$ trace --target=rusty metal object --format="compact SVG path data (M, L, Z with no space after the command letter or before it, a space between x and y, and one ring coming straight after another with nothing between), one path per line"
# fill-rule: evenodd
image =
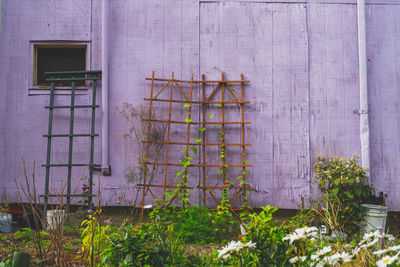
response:
M143 210L146 192L149 191L154 200L156 197L150 188L162 188L163 194L162 199L165 200L166 190L172 188L177 189L174 195L170 198L165 206L169 207L178 196L179 191L186 189L192 189L197 188L203 191L203 205L206 205L206 191L216 203L221 204L216 195L210 190L235 190L233 197L230 201L232 205L242 194L242 201L247 201L246 190L253 189L246 183L246 167L253 167L246 160L246 146L251 146L251 144L245 142L245 126L252 123L244 120L244 105L251 102L244 99L244 85L250 81L243 79L243 74L241 74L241 80L227 81L222 73L221 80L206 81L203 74L201 81L195 81L192 73L191 80L176 80L173 73L170 79L155 78L155 73L153 70L152 77L145 80L151 80L151 87L150 98L144 98L145 101L149 101L149 117L144 119L148 124L146 140L141 141L146 144L145 170L150 165L157 165L164 166L163 180L160 184L148 182L146 178L148 172L144 171L143 183L136 185L142 187L143 193L141 205L142 213L143 218ZM183 187L171 184L174 177L168 180L168 166L182 167L182 164L177 162L170 162L170 145L180 145L185 146L185 150L181 151L188 157L190 146L200 146L202 154L199 158L199 164L189 164L189 168L196 167L202 169L202 182L196 187L188 187L185 182ZM222 153L226 155L226 146L236 147L239 146L241 150L241 164L227 164L226 157L221 157L221 161L217 163L206 163L206 148L210 146L217 146ZM219 142L207 142L207 131L203 130L201 134L202 140L199 142L190 142L191 126L196 125L204 128L208 125L220 125L222 133ZM150 130L151 122L163 123L167 123L167 136L166 141L150 140ZM149 155L148 146L152 143L162 144L166 145L165 156L163 162L153 162L148 159ZM241 169L244 183L238 186L226 186L227 174L227 167L236 167ZM213 186L207 185L207 168L220 168L223 167L222 172L222 179L225 186ZM189 104L188 118L184 121L172 120L172 114L176 111L172 107L173 103L182 103ZM241 127L241 140L237 143L231 143L227 142L225 137L226 125L237 125ZM151 105L156 101L169 104L168 111L168 120L151 117L153 105ZM187 124L186 142L171 141L171 133L175 124ZM222 120L216 122L206 121L206 113L207 107L211 104L218 104L221 108L222 116ZM241 118L239 122L225 121L225 116L227 111L225 105L232 104L239 105L241 114ZM201 100L193 100L194 84L202 84L198 87L201 91ZM165 82L157 93L153 96L155 81L160 82ZM206 98L206 85L216 83L210 95ZM200 111L200 121L192 121L192 111ZM157 98L167 89L170 84L170 90L168 99ZM234 91L231 83L240 84L240 98ZM173 99L174 95L174 83L177 91L181 93L184 99ZM221 92L221 100L210 101L220 90ZM233 101L225 101L225 92L229 92L232 96ZM183 88L186 83L190 88L190 95L185 94ZM237 208L230 207L232 211ZM185 179L187 173L185 169ZM162 197L158 195L158 200Z

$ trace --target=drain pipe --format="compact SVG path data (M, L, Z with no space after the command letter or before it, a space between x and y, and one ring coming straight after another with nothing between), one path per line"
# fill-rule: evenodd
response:
M108 54L109 16L109 0L102 0L102 106L102 139L101 137L102 146L101 150L102 154L101 170L102 174L106 176L111 174L109 163L109 128L108 124L109 120L108 90L109 83L108 82Z
M362 165L365 169L370 167L370 145L369 128L368 105L368 96L367 73L367 62L366 45L365 14L365 0L357 0L357 5L358 33L359 71L360 97L360 107L359 111L360 117L360 131L361 151L361 155Z

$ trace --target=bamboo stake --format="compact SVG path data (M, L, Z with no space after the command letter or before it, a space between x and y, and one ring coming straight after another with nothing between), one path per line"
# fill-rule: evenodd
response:
M244 145L245 137L245 126L243 122L244 122L244 104L241 104L241 116L242 126L241 124L242 132L242 142ZM242 164L245 165L246 163L246 158L245 154L246 152L246 148L243 144L242 149ZM242 171L243 169L242 175L243 177L244 185L246 185L246 168L244 165ZM241 83L241 101L243 101L244 97L244 83ZM244 190L243 193L243 201L245 201L246 203L247 199L246 190ZM243 74L241 74L241 80L243 80Z
M147 164L151 165L155 165L166 166L164 165L173 166L183 166L179 163L170 163L152 162L148 161ZM190 164L189 167L221 167L221 164ZM252 167L252 165L246 164L247 165L237 164L233 164L231 165L227 165L230 167L241 167L245 166L248 167Z
M159 92L155 95L153 100L155 100L167 86L170 84L171 80L167 80L169 81L161 88ZM151 98L153 98L152 96Z
M190 133L190 127L191 123L188 123L187 130L186 150L186 152L185 150L186 158L189 157L189 151ZM190 85L190 95L189 112L188 116L189 120L191 120L192 102L193 82ZM183 180L184 182L183 186L183 190L186 190L187 184L188 170L189 169L185 168L185 172L184 174L185 176ZM192 73L191 77L191 81L193 81L193 73ZM183 202L183 206L185 206L185 202ZM180 87L181 92L183 93L182 89ZM182 190L181 188L180 192ZM172 204L172 201L171 202Z
M178 87L183 96L185 97L186 101L189 101L188 97L186 95L182 89L178 82L175 81L177 80L174 81L175 83ZM192 81L191 85L193 83Z
M194 146L194 145L203 146L215 146L215 145L219 146L222 144L220 143L204 143L200 142L202 143L189 143L189 145ZM222 145L229 146L252 146L252 144L231 143L226 143ZM149 141L143 140L140 142L145 143L163 144L167 144L167 142L159 141ZM169 142L169 144L178 145L185 145L188 143L180 142ZM205 133L202 134L205 135Z
M211 81L206 81L206 83L243 83L241 82L249 83L250 81L248 80L244 81L238 80L226 81L210 80ZM154 81L172 81L169 79L155 78ZM173 80L177 82L190 83L191 81L189 80ZM203 83L203 81L193 81L193 83ZM145 80L152 80L152 78L145 78Z
M243 104L241 103L248 104L252 102L250 101L223 101L225 102L219 101L210 101L205 100L201 101L192 101L193 104L205 104L203 103L210 104L223 104L221 103L228 104ZM170 102L170 100L168 99L159 99L153 98L152 101L165 102ZM186 103L189 101L183 100L172 100L173 103ZM150 101L150 98L144 98L145 101ZM207 81L203 82L206 83L206 82Z
M238 100L236 101L240 101L238 97L235 93L231 87L231 85L230 87L227 83L226 86L234 97Z
M168 122L167 139L166 156L166 160L164 178L163 201L164 200L165 202L165 197L167 181L168 163L169 150L170 132L171 121L172 107L173 92L174 76L174 72L172 72L171 87L170 98L169 111Z
M251 124L251 122L191 122L191 124L197 124L195 125L206 124ZM162 120L153 119L150 121L155 122L167 123L180 124L186 124L188 123L184 121L180 121ZM147 121L149 119L144 119L144 121Z
M209 101L211 98L215 93L223 81L220 83L219 82L209 96L206 101Z
M223 144L225 143L225 108L224 104L222 104L222 128L221 149L221 154L223 155L222 159L223 165L223 176L224 186L226 183L226 166L225 168L226 162L226 149L224 145L222 145ZM224 97L225 85L226 84L222 83L221 90L221 96L222 102L224 102ZM222 73L222 81L224 81L224 73Z
M203 123L202 127L205 128L205 115L206 117L205 108L205 102L206 104L205 95L205 82L202 83L202 119ZM206 135L205 131L202 131L203 149L203 154L202 152L203 159L202 161L204 165L206 162L206 156L205 158L206 152ZM207 167L203 166L203 186L206 186L206 168ZM207 190L203 189L203 205L206 206L206 191ZM205 79L205 75L203 73L202 78L203 82Z

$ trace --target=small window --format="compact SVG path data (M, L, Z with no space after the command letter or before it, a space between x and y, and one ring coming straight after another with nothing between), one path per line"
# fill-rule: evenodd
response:
M86 71L86 50L87 50L85 45L70 45L72 46L65 45L61 46L53 45L35 45L34 58L34 73L33 82L35 86L47 86L50 84L46 80L48 76L44 75L44 72L57 71ZM85 81L76 82L76 85L85 85ZM67 86L71 84L67 83L64 84L56 84L60 86L66 85Z

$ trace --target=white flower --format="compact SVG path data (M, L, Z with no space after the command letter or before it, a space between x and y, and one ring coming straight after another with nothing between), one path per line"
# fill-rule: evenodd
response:
M111 220L110 219L106 219L105 221L104 219L104 223L108 225L112 224L111 223Z
M303 262L308 258L305 256L300 256L299 259L299 261Z
M393 263L398 259L399 253L397 254L396 255L392 257L388 256L385 256L380 260L376 262L377 267L381 267L386 266Z
M375 239L370 242L362 245L361 244L360 248L367 248L371 247L380 241L378 240L380 239Z
M244 226L241 224L240 223L240 227L241 235L245 236L243 235L247 235L247 233Z
M244 247L253 248L255 248L256 247L256 243L254 243L251 241L250 241L244 245Z
M383 254L385 254L391 251L389 248L385 249L376 251L373 252L374 255L378 255L379 256Z
M356 247L352 252L353 256L357 254L358 254L361 249L358 247Z
M292 258L288 261L291 263L295 263L300 259L298 258L300 257L296 256Z
M312 239L317 237L318 235L318 229L315 227L304 227L295 230L294 233L290 234L289 234L282 239L285 240L289 240L289 242L291 245L294 241L303 239L310 238Z
M152 205L151 204L143 206L143 209L148 209L152 208Z
M218 258L222 257L225 259L227 259L230 255L232 252L239 251L242 247L243 249L243 243L239 241L231 241L228 245L224 247L220 250L219 251Z
M390 252L398 252L400 249L400 245L396 245L398 246L392 246L385 249L380 250L376 251L373 252L374 255L382 256L380 255Z
M231 253L237 252L244 248L254 248L256 247L256 243L254 243L251 241L250 241L245 244L239 241L234 241L229 242L227 246L223 247L222 249L218 251L218 258L221 258L226 259L230 257Z
M324 255L332 251L332 250L331 246L327 246L325 247L321 250L317 251L317 253L312 255L311 256L311 260L314 261Z

